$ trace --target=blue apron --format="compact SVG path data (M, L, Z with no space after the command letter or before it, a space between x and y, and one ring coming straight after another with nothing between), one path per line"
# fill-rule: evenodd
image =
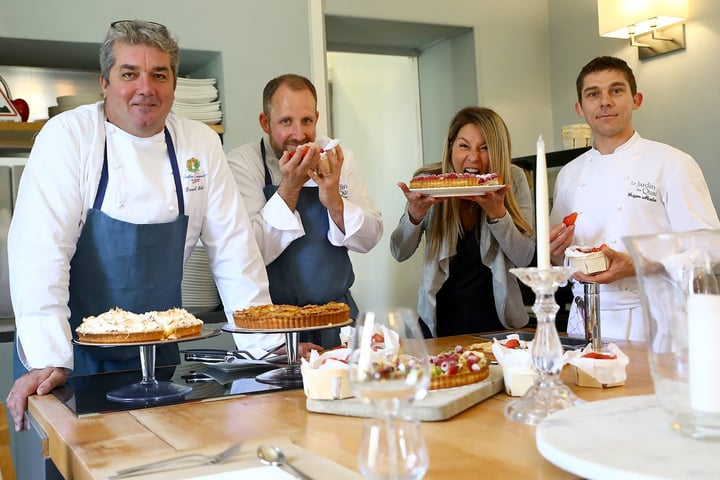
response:
M182 187L174 146L169 131L165 127L164 134L174 178L179 214L173 222L153 224L134 224L114 219L101 211L108 180L107 143L105 147L102 172L93 208L88 210L86 221L78 240L75 254L70 263L69 306L71 314L70 323L73 333L85 316L96 315L115 307L135 312L167 309L181 306L181 287L184 251L188 220L185 214ZM98 373L140 368L139 347L116 347L106 348L76 346L74 348L74 362L73 375ZM156 365L177 365L180 361L177 343L156 347ZM14 359L14 377L18 377L26 372L18 357L16 344Z
M354 282L354 274L347 248L334 246L327 239L329 224L327 210L320 201L318 187L302 187L296 207L301 216L305 232L304 236L293 241L267 268L272 303L293 305L322 304L333 301L349 304L351 311L351 318L357 318L358 308L350 292L350 288ZM339 342L338 329L327 329L300 336L302 341L312 341L326 347L338 346ZM273 185L271 176L266 161L266 150L263 139L260 144L265 176L264 195L268 201L277 191L277 186Z

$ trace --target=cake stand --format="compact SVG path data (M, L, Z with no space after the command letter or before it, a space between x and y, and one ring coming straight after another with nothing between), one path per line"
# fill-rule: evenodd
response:
M301 370L298 360L299 334L304 332L344 327L353 323L352 318L342 323L309 327L305 327L289 329L251 329L241 328L229 323L223 326L222 330L229 333L245 334L250 333L285 333L288 364L287 365L261 374L255 377L258 382L286 387L303 387Z
M209 329L203 328L199 334L175 339L150 342L96 343L82 342L76 339L71 340L73 344L85 347L110 348L121 347L139 347L142 375L142 381L111 390L106 394L106 398L111 401L134 404L151 404L179 400L192 391L191 387L174 383L169 381L158 381L155 377L156 346L208 338L220 335L221 329Z

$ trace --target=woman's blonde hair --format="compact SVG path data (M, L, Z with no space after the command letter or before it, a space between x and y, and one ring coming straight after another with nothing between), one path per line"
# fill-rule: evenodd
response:
M496 172L505 183L512 181L511 162L511 144L509 132L505 123L497 113L489 108L475 107L466 107L458 112L451 121L444 146L442 162L422 167L414 175L433 173L448 173L455 172L452 162L452 146L461 128L469 124L476 125L485 139L489 157L489 172ZM460 199L453 198L435 205L433 221L428 234L429 240L429 256L436 257L443 241L446 237L450 246L454 247L463 230L460 215ZM512 190L510 188L505 196L505 206L517 228L522 232L528 235L532 235L532 228L529 222L524 217L518 205ZM487 215L483 212L483 219Z

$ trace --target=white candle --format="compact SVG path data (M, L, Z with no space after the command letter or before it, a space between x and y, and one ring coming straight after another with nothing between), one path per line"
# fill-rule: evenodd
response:
M545 145L541 134L538 139L537 144L535 179L536 203L537 264L538 268L550 268L550 258L549 245L550 241L549 230L549 200L547 178L547 169L545 153Z
M688 362L689 392L691 409L703 412L720 413L720 366L713 348L709 346L714 344L720 336L720 324L717 320L717 313L720 309L720 295L691 294L688 299L687 315L688 327ZM673 332L673 336L678 333L681 338L683 332Z

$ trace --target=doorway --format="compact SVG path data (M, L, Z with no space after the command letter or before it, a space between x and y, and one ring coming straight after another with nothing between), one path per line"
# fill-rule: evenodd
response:
M440 161L448 123L460 108L478 103L473 28L334 16L325 15L324 26L328 88L328 130L355 154L362 180L369 194L383 215L384 233L380 243L368 254L351 253L356 279L352 291L360 309L395 306L417 307L417 289L421 280L424 255L424 240L413 257L399 264L390 254L390 237L405 209L406 201L397 183L402 181L407 183L416 169L424 164Z
M361 310L386 306L404 306L416 309L423 254L422 245L412 258L402 263L395 262L390 253L389 238L406 206L403 193L396 185L399 181L408 182L415 170L422 165L422 151L417 61L415 57L333 52L327 52L329 92L330 127L333 137L341 139L343 147L354 151L362 181L376 206L383 213L384 235L378 245L366 254L350 253L356 277L352 292Z

